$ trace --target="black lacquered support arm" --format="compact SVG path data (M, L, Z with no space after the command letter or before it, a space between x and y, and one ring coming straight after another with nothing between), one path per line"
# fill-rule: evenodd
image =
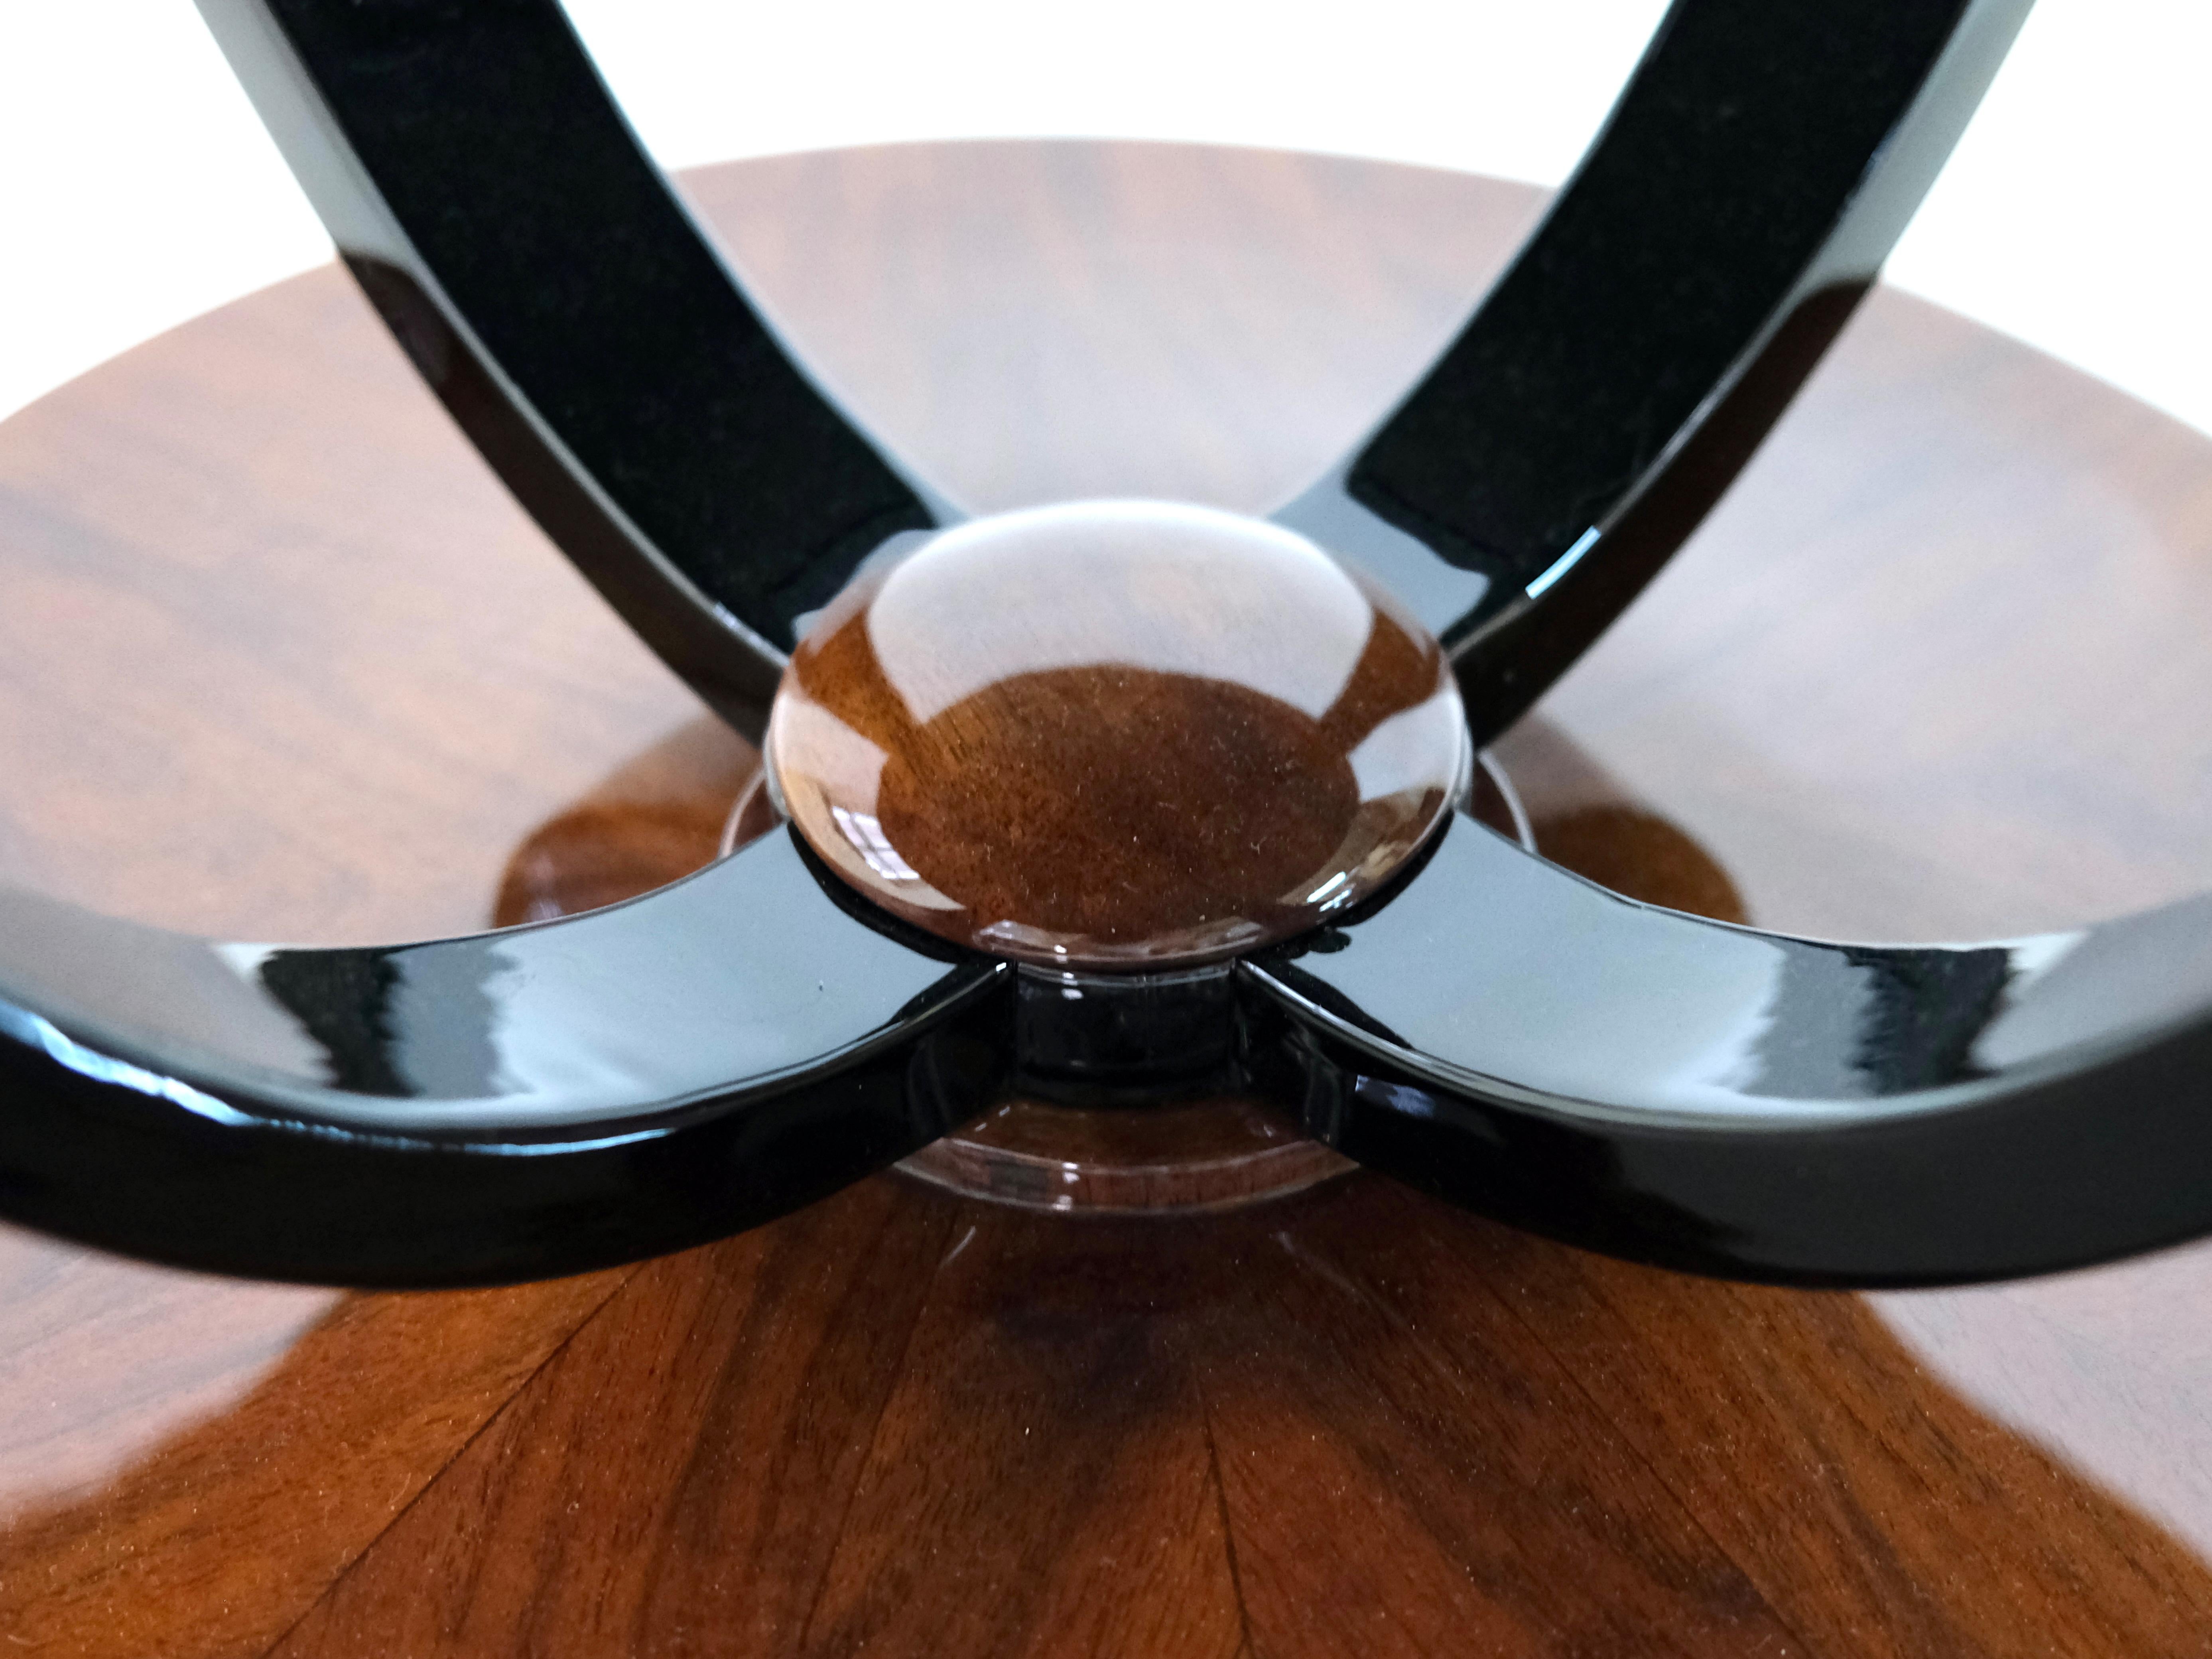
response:
M757 739L798 617L818 607L885 541L947 516L796 367L637 143L554 0L424 5L414 0L202 0L202 10L362 287L453 414L526 507L643 638L738 727Z
M1716 501L1850 315L1949 151L2026 15L2029 0L1838 0L1818 5L1776 5L1770 0L1676 0L1592 149L1528 243L1430 373L1341 468L1274 516L1382 575L1452 647L1479 741L1508 727L1626 606Z
M782 832L684 882L617 908L496 934L398 947L295 950L216 943L149 929L21 893L0 893L0 1215L111 1249L209 1270L357 1285L432 1285L543 1277L647 1255L738 1231L803 1205L911 1152L984 1107L1001 1079L1012 1018L1004 966L903 943L849 914L852 899Z
M1821 944L1714 923L1620 900L1461 818L1395 903L1245 968L1263 1070L1302 1097L1310 1129L1353 1158L1474 1208L1593 1248L1698 1271L1805 1284L1876 1285L1968 1280L2079 1265L2212 1231L2212 897L2074 933L1950 949Z

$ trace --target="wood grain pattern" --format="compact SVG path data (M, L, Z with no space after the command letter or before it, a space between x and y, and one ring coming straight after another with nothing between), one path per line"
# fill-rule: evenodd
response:
M644 1631L657 1627L673 1651L746 1650L761 1632L805 1620L867 1451L868 1435L896 1380L929 1270L944 1252L949 1204L901 1185L867 1183L776 1227L649 1265L509 1407L392 1533L390 1548L358 1562L288 1644L289 1650L432 1653L641 1650Z
M0 1229L0 1306L6 1309L4 1345L0 1345L0 1523L99 1489L178 1431L220 1414L246 1394L343 1300L338 1292L295 1286L218 1281L58 1246L25 1231Z
M769 725L766 754L793 824L833 871L896 915L955 942L1060 969L1197 963L1307 931L1324 908L1353 902L1387 881L1444 816L1468 745L1462 712L1442 646L1383 589L1348 579L1301 539L1230 515L1126 504L1004 518L950 532L895 564L870 569L834 600L794 651ZM1367 788L1361 745L1392 720L1399 734L1386 781Z
M466 1297L332 1298L139 1269L16 1234L0 1238L0 1633L46 1654L1392 1654L2189 1655L2212 1648L2212 1250L2016 1286L1857 1298L1722 1286L1583 1256L1358 1177L1240 1218L1070 1225L880 1179L757 1234L601 1279ZM705 850L754 761L628 639L505 501L331 272L230 307L65 389L0 428L0 876L182 927L312 939L429 933L632 888ZM2118 909L2211 883L2212 443L1931 307L1878 292L1711 526L1506 750L1540 828L1577 864L1652 898L1828 933L2001 931ZM691 185L781 321L907 453L977 506L1138 490L1256 509L1291 492L1364 425L1451 325L1536 205L1532 192L1407 168L1160 146L978 145L787 158L709 171Z
M240 1397L149 1448L78 1502L20 1509L0 1530L0 1629L13 1644L44 1652L138 1659L156 1655L260 1655L316 1602L343 1568L398 1516L514 1392L622 1280L620 1273L534 1285L511 1291L345 1297ZM63 1344L19 1389L76 1386L98 1395L136 1385L149 1393L204 1340L189 1335L164 1346L143 1345L121 1366L112 1353ZM201 1315L223 1297L175 1274L180 1294Z
M162 924L231 937L336 943L423 936L478 927L506 857L532 828L696 712L697 704L559 561L436 411L343 276L325 270L234 305L156 340L9 419L0 449L0 743L8 789L0 817L0 878Z
M732 805L760 778L761 757L754 748L715 717L701 715L680 727L536 828L512 851L492 903L490 921L503 927L569 915L636 896L703 866L720 850ZM768 806L762 822L773 823L773 807Z
M1071 1224L876 1182L763 1234L646 1268L340 1583L281 1650L288 1654L788 1654L1401 1653L1970 1654L2205 1652L2212 1571L2134 1513L1932 1384L1859 1300L1720 1286L1579 1255L1365 1178L1228 1221Z

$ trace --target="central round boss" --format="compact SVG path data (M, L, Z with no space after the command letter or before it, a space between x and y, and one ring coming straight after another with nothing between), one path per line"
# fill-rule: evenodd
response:
M933 933L997 955L1072 968L1137 969L1194 963L1241 951L1308 929L1387 881L1448 812L1472 758L1459 694L1441 647L1393 598L1292 531L1223 511L1160 501L1079 502L984 517L934 534L903 556L866 569L820 614L794 653L772 710L765 750L773 786L799 833L832 869L874 902Z

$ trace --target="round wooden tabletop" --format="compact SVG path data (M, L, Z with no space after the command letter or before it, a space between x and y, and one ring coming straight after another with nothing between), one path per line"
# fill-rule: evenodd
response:
M2212 1650L2212 1246L2014 1286L1855 1297L1729 1286L1607 1261L1504 1229L1363 1176L1225 1218L1082 1221L991 1207L887 1175L765 1230L633 1268L496 1291L365 1296L201 1279L0 1231L0 1635L50 1655L799 1654L2178 1655ZM498 489L335 269L242 300L114 361L0 427L0 879L195 932L319 941L434 934L631 891L706 858L753 757L637 645ZM1733 494L1649 595L1501 748L1551 855L1643 897L1806 933L1920 939L2002 934L2117 913L2212 884L2212 443L2083 376L1925 303L1878 290ZM910 145L728 165L687 180L769 307L839 391L948 491L975 507L1132 494L1267 509L1340 453L1449 334L1540 204L1530 189L1383 164L1170 145Z

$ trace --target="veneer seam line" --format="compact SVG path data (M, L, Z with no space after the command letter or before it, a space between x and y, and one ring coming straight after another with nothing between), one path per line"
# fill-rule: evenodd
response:
M1182 1356L1198 1396L1208 1454L1209 1474L1216 1500L1229 1575L1238 1609L1242 1642L1241 1654L1249 1659L1261 1659L1253 1634L1238 1564L1234 1528L1227 1500L1214 1425L1211 1395L1202 1367L1186 1347Z
M846 1540L846 1528L868 1469L872 1467L885 1416L904 1376L913 1343L948 1262L964 1249L966 1240L949 1252L940 1248L957 1224L957 1217L948 1214L939 1236L939 1249L927 1285L914 1302L914 1310L902 1334L898 1356L890 1373L891 1380L878 1403L854 1480L845 1494L823 1568L799 1625L799 1647L803 1652L811 1639L813 1627ZM894 1176L878 1178L905 1179Z
M1806 1637L1795 1623L1785 1617L1750 1565L1711 1531L1688 1495L1678 1489L1589 1389L1581 1375L1511 1301L1486 1282L1480 1287L1555 1364L1568 1385L1583 1399L1594 1419L1611 1427L1624 1454L1643 1468L1656 1486L1676 1504L1686 1522L1738 1571L1777 1625L1808 1659L1820 1659L1826 1650ZM1613 1312L1609 1300L1600 1294L1600 1303Z
M496 1407L421 1482L411 1496L350 1557L301 1612L260 1653L260 1659L272 1659L311 1617L334 1596L362 1562L462 1459L480 1437L500 1423L532 1382L568 1348L580 1333L597 1319L635 1277L640 1267L636 1264L626 1269L604 1296L537 1364L522 1375Z

